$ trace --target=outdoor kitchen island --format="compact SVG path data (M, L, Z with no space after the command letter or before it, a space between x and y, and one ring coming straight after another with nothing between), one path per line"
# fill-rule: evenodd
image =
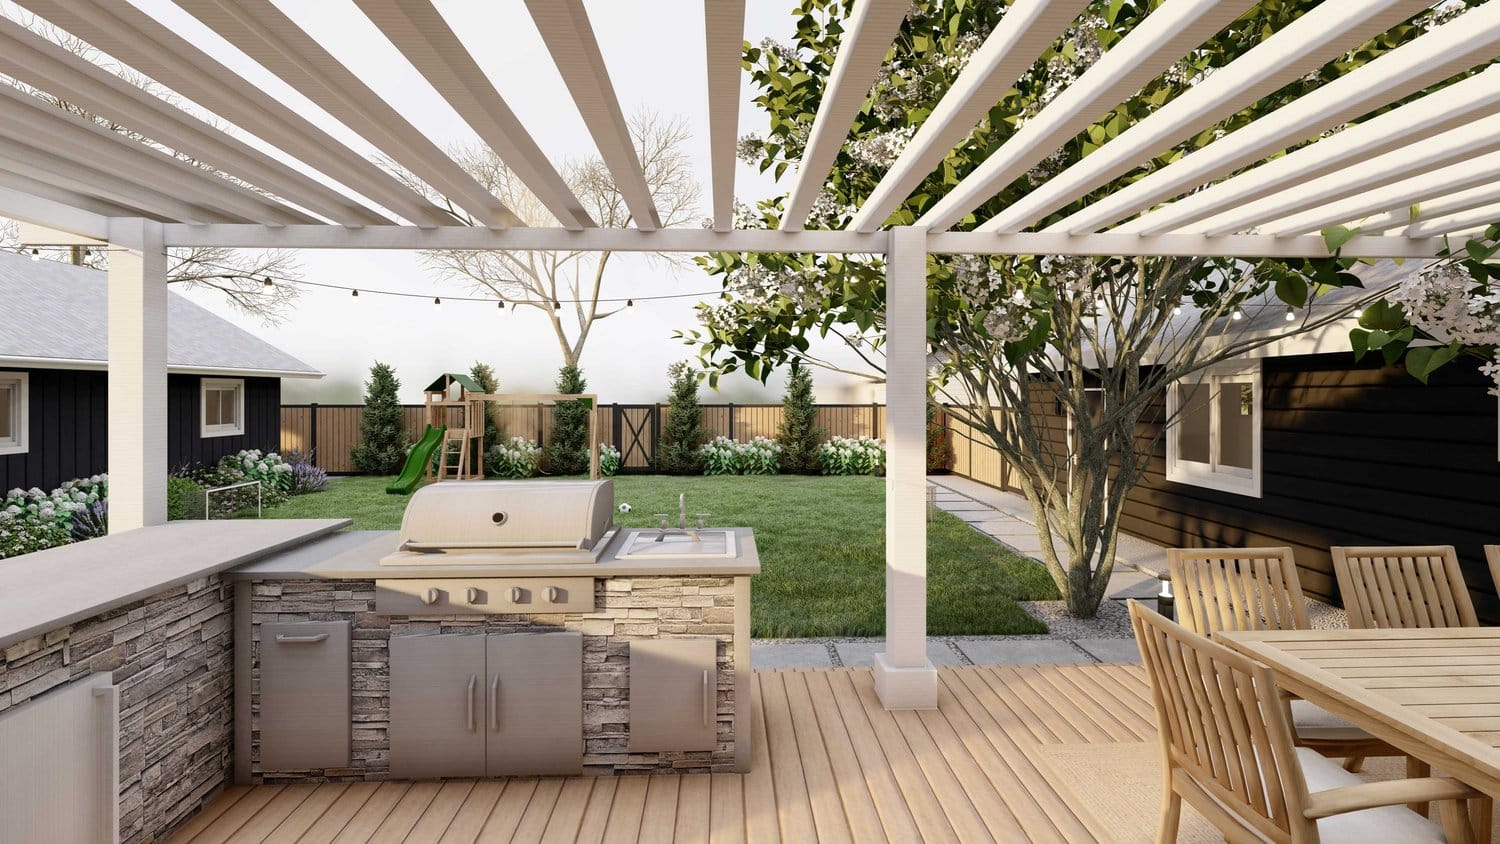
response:
M750 576L760 571L754 536L747 528L623 529L615 526L612 482L471 481L434 484L413 495L400 531L347 531L241 567L225 575L235 583L235 746L251 749L234 755L236 783L403 779L549 774L748 771L750 755L749 627Z

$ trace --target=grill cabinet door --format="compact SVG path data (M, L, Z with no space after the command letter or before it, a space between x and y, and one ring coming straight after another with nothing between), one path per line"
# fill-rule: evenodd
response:
M637 640L630 642L629 663L630 720L628 750L633 752L712 750L717 747L717 640L709 638Z
M487 637L487 755L486 774L490 776L515 775L576 774L582 771L583 742L582 707L582 637L580 633L560 632L539 634L495 634Z
M327 622L269 623L260 626L260 712L259 726L261 770L284 771L348 767L351 743L351 658L350 625L347 621Z
M484 776L485 770L484 700L485 635L414 635L390 637L390 774L397 779Z

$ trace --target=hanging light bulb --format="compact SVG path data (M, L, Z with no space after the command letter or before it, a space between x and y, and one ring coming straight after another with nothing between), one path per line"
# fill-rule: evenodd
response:
M1284 319L1288 322L1294 321L1296 317L1295 311L1293 307L1289 305L1286 310Z
M1231 315L1232 320L1239 321L1244 318L1244 311L1237 305Z
M1182 311L1182 306L1179 304L1173 308L1173 315L1181 315Z
M1363 311L1364 309L1361 307L1355 309L1352 313L1352 318L1358 319L1362 317Z
M273 280L268 276L263 278L263 287L269 287L273 286Z
M505 303L502 301L497 302L499 311L503 314L505 307Z
M356 299L359 295L358 289L353 289L351 292L351 297Z
M552 300L552 310L556 311L560 310L561 304L559 300Z
M627 300L626 307L629 308L633 308L635 305L633 298Z
M433 301L434 307L439 307L442 303L440 297L435 297Z
M31 260L35 262L40 260L40 254L39 249L33 248L31 251Z

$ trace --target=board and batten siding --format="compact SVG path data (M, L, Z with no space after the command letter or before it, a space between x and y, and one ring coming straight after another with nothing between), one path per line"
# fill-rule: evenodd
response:
M107 471L107 375L104 371L51 369L3 370L29 373L29 449L24 454L0 455L0 493L14 488L51 490L66 481ZM201 435L200 384L203 375L173 374L168 376L169 426L168 439L169 471L188 466L213 464L224 456L250 447L271 451L279 446L280 380L276 378L245 378L245 435L203 439Z
M1305 591L1319 599L1338 600L1329 546L1454 544L1463 564L1466 581L1482 617L1500 622L1500 604L1482 553L1482 545L1500 542L1500 460L1497 454L1497 400L1473 359L1460 360L1435 373L1427 386L1413 380L1399 367L1382 367L1378 360L1355 363L1349 353L1267 358L1262 361L1262 497L1255 498L1169 481L1165 477L1165 440L1156 441L1144 479L1128 494L1121 524L1124 531L1171 547L1290 546L1294 551ZM978 441L968 446L956 430L957 472L1000 487L1008 479L995 454ZM1061 454L1066 454L1066 420L1059 416L1046 422L1047 438ZM1144 445L1158 433L1159 422L1142 424L1137 432Z

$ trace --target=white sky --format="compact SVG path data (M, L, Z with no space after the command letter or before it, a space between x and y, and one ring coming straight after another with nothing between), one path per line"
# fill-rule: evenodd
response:
M285 381L284 401L354 402L360 397L360 383L374 358L395 365L407 400L420 400L419 388L440 371L465 370L477 359L494 365L505 391L548 390L562 358L547 321L536 310L502 315L493 304L446 302L439 310L426 301L365 295L355 301L346 293L305 287L295 313L281 326L269 327L238 315L211 291L188 294L199 302L329 374L323 381ZM709 216L710 193L702 0L587 0L594 29L626 115L643 108L686 119L694 134L686 148L704 190L701 216ZM594 146L521 0L437 0L439 8L554 164L595 154ZM475 135L349 0L275 0L284 10L439 146L475 140ZM646 303L595 325L582 361L590 386L606 402L653 401L666 395L665 366L694 352L670 336L674 330L696 327L691 298ZM413 252L306 251L299 255L306 279L373 289L429 292L434 296L465 295L463 284L437 281ZM376 152L167 0L132 0L362 153ZM718 282L693 266L674 274L642 256L616 256L603 295L613 297L716 290ZM786 41L793 31L792 0L747 0L746 37L754 43L769 35ZM780 400L779 380L766 389L750 379L738 376L722 381L720 395L704 391L704 401ZM820 372L818 393L824 401L868 401L871 394L851 378ZM748 202L788 190L741 163L736 194ZM751 103L747 82L741 109L741 132L763 130L765 119Z

